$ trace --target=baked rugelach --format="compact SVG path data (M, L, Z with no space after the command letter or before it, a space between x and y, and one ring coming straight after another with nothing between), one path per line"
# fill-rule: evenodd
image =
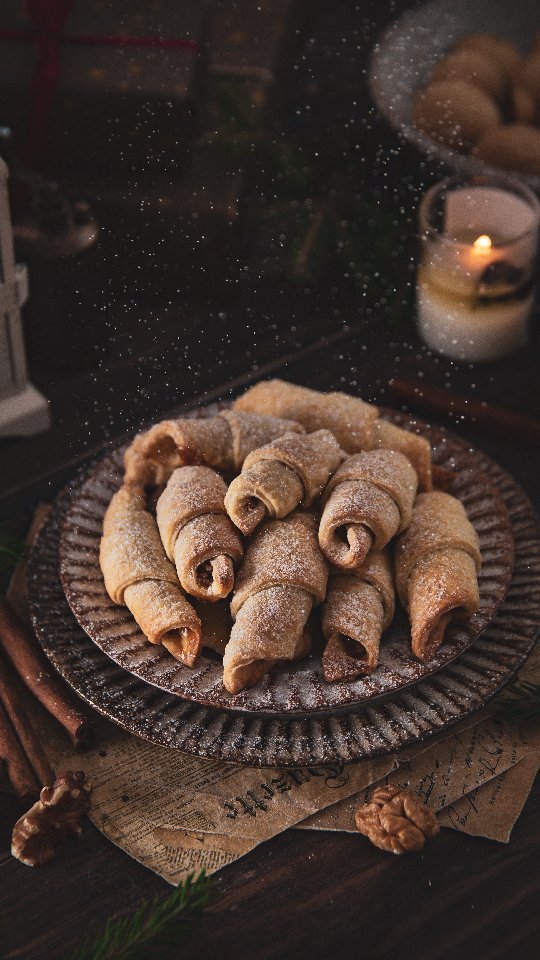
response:
M319 543L324 554L331 563L343 569L353 569L362 564L371 550L381 551L397 533L405 529L410 522L417 489L417 476L409 460L397 451L379 449L356 454L348 458L338 469L328 484L323 497L324 506L319 529Z
M173 566L166 557L155 519L145 509L145 496L142 488L124 485L113 497L106 511L100 548L100 563L107 591L113 602L128 607L143 632L152 644L161 644L177 659L189 666L193 666L200 652L202 641L200 620L182 590Z
M477 577L481 563L478 537L460 501L449 494L439 491L421 494L417 497L410 526L398 539L395 546L394 562L397 593L410 618L412 650L422 661L431 659L443 641L446 628L452 620L467 620L478 610L480 602Z
M230 484L225 499L227 512L237 527L246 535L250 535L262 520L286 517L300 504L304 507L309 507L318 499L329 480L345 456L332 434L327 429L304 435L287 434L252 452L246 458L241 472Z
M347 453L352 454L375 448L394 449L406 455L416 470L421 491L431 489L431 448L427 440L415 432L403 429L379 417L379 411L377 407L360 399L341 392L324 393L276 379L257 383L234 402L234 410L261 414L266 412L281 417L289 417L301 424L309 433L325 428L334 435L342 449Z
M378 664L381 635L390 624L394 615L395 595L392 565L388 549L380 552L371 552L368 558L360 568L352 572L339 571L334 568L330 576L326 597L321 609L321 624L326 643L322 658L323 676L328 682L349 681L372 672Z
M215 601L225 598L231 592L234 582L234 572L243 555L243 546L238 532L227 515L224 503L227 486L222 477L214 470L205 466L184 466L174 470L157 503L156 514L158 527L167 556L175 564L180 584L188 594L202 600Z
M232 694L259 681L278 660L295 660L309 651L311 639L307 622L313 606L324 599L328 573L328 566L319 548L317 537L317 518L309 512L297 510L284 519L269 521L257 529L247 548L244 560L237 576L236 587L231 604L231 612L235 621L224 657L224 685Z
M275 417L227 410L212 418L189 418L163 421L137 436L124 454L125 482L146 485L162 485L167 482L174 469L185 465L202 464L227 473L239 472L248 453L282 435L291 432L305 433L304 428L300 424Z
M298 422L310 433L323 429L329 430L334 436L343 450L350 453L365 449L371 449L375 444L374 426L379 414L377 407L360 399L341 392L324 393L277 379L262 381L249 389L234 402L234 410L243 412L260 413L265 412L278 417L286 417Z

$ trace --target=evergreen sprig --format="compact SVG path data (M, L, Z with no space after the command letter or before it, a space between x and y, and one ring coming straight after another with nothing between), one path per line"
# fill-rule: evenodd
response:
M24 541L20 538L15 537L5 534L0 534L0 570L4 572L10 572L22 558L24 547Z
M540 717L540 684L527 681L521 681L507 688L497 702L496 716L508 722L519 724L524 722L537 721Z
M164 900L153 900L139 908L133 915L116 920L111 918L96 939L77 948L69 960L150 960L154 957L159 960L178 959L178 951L189 924L203 912L211 896L211 882L203 870L198 876L192 874Z

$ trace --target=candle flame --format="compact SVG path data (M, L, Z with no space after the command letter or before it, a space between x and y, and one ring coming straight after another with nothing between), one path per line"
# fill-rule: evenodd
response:
M492 243L491 238L487 235L481 235L473 242L473 247L478 250L487 250L492 247Z

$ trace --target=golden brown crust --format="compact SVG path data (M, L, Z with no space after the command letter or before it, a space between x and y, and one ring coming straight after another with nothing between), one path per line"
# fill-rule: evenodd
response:
M173 471L178 467L191 464L203 464L218 469L229 470L233 468L230 430L226 421L219 417L212 418L164 420L137 436L127 449L124 456L125 476L125 484L135 483L145 485L161 485L167 482Z
M441 644L447 624L456 617L467 619L475 613L479 606L477 574L481 561L478 537L460 501L441 490L418 495L410 527L398 538L395 548L395 566L396 588L402 604L409 613L413 651L420 659L430 659Z
M242 558L243 548L240 538L229 518L224 514L208 514L191 519L179 532L174 545L174 559L179 580L188 594L202 600L215 601L227 597L234 586L234 570Z
M446 628L451 620L467 620L479 609L479 596L477 574L474 559L462 550L447 549L434 552L421 558L411 572L408 584L408 609L411 626L411 642L413 653L421 659L428 660L432 658L443 641Z
M233 694L258 681L277 660L294 660L308 651L310 640L307 623L314 602L321 602L325 595L328 567L319 549L316 535L317 519L307 512L296 511L284 519L271 521L259 527L248 546L243 564L238 573L236 588L231 605L231 611L235 621L224 657L224 686Z
M352 573L335 572L330 578L325 602L322 607L321 618L323 634L327 642L323 655L323 675L328 682L350 680L373 671L378 663L381 636L392 620L395 606L393 576L389 552L372 553L360 569Z
M246 534L251 534L261 520L285 517L301 503L308 508L321 494L329 479L345 456L334 437L325 429L314 433L305 435L287 434L248 454L240 474L230 485L225 498L227 512L235 524Z
M239 471L248 452L287 432L304 432L299 423L270 416L238 413L234 411L225 411L213 418L191 418L163 421L137 436L124 455L125 475L125 484L161 485L167 482L174 469L186 465L204 465L226 472Z
M100 563L107 591L114 603L124 604L124 594L126 587L142 581L152 580L179 584L174 569L166 557L155 520L145 509L144 493L140 488L123 486L111 499L104 518L103 535L100 546Z
M426 439L413 431L401 428L383 419L379 419L376 423L376 447L398 451L409 460L417 475L419 491L428 491L432 489L432 475L433 467L430 442Z
M157 521L161 537L169 558L174 561L181 585L188 594L203 600L215 601L224 598L231 592L234 582L234 569L243 556L243 546L238 534L225 511L224 498L227 488L222 478L213 470L204 466L185 466L175 469L157 503Z
M247 597L259 591L274 586L285 586L300 587L312 596L315 604L321 603L325 596L328 573L328 565L320 550L316 537L317 517L309 512L295 511L284 519L267 522L257 529L247 548L243 563L238 572L231 607L232 614L235 618Z
M247 471L254 465L264 460L277 460L295 471L301 479L303 486L302 505L307 508L311 506L320 496L334 473L346 456L333 435L326 429L300 436L292 434L287 434L248 454L244 463L243 470Z
M372 448L374 424L378 416L378 408L358 398L339 392L324 393L280 380L276 379L268 381L261 381L236 400L234 406L235 410L248 411L260 413L267 412L280 417L288 417L301 423L309 434L324 428L332 433L344 451L351 453Z
M278 660L294 660L307 654L311 642L308 621L312 606L312 597L305 590L296 587L275 585L259 591L247 598L238 612L224 656L224 686L233 694L259 681Z
M362 563L370 550L382 550L397 532L405 528L410 521L417 484L416 474L408 459L398 451L381 449L357 454L349 458L339 467L326 488L323 499L324 507L319 530L319 541L324 554L330 562L344 569L353 569Z
M201 649L201 631L199 618L183 594L173 567L166 557L155 519L144 509L145 502L144 493L140 488L123 486L113 497L104 517L104 532L100 546L100 563L107 591L113 602L127 606L151 643L163 645L177 658L189 666L193 665Z
M295 471L277 460L261 460L235 478L229 486L225 499L225 505L229 516L245 536L251 535L263 520L282 518L294 510L302 500L304 489L302 481Z

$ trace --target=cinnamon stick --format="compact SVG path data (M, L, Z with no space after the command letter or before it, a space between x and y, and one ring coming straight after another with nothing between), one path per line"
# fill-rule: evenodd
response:
M0 646L23 682L50 714L58 720L67 732L76 748L80 750L86 749L93 742L94 734L89 717L76 699L64 685L37 645L36 640L4 598L0 598Z
M540 419L514 412L504 408L423 383L414 383L398 377L390 380L388 385L393 397L419 411L442 417L458 417L464 422L479 428L496 437L540 446Z
M20 681L5 662L3 657L0 657L0 702L9 719L24 752L34 772L41 787L51 785L55 778L54 773L39 739L28 716L24 702Z
M23 802L28 803L39 794L39 784L28 762L7 715L0 703L0 759L3 763L10 782L16 794Z

